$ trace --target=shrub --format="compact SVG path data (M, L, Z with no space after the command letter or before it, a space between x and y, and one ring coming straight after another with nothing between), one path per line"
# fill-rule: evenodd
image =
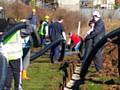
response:
M58 9L55 11L49 10L51 9L46 9L36 8L38 20L38 27L40 22L43 18L44 20L44 16L49 15L51 20L53 19L55 20L58 18L56 17L63 16L64 19L64 23L63 23L65 27L65 31L68 32L70 31L77 32L78 24L79 20L80 22L81 20L82 24L81 26L83 27L85 26L87 22L85 21L87 21L86 17L85 17L78 12L69 11L62 9ZM20 19L26 18L30 13L32 9L31 7L27 5L21 4L19 3L17 6L15 3L11 5L6 5L6 15L7 17L11 17L15 18Z

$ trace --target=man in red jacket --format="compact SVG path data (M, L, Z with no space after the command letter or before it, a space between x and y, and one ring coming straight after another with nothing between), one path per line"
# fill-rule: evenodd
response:
M80 48L82 44L82 38L77 35L77 34L70 32L69 34L70 40L69 41L71 45L72 50L75 51L80 51Z

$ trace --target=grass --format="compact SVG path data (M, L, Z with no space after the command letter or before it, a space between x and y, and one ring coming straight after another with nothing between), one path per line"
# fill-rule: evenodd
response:
M90 83L91 82L87 83L86 89L89 90L103 90L103 88L100 84ZM98 89L98 87L99 87L99 88Z
M41 63L36 62L32 63L28 69L28 73L30 78L29 80L24 80L23 83L23 90L58 90L59 88L60 83L62 83L62 78L63 74L60 70L59 72L59 66L58 64L42 63Z
M62 82L64 73L61 71L59 71L60 65L58 64L50 64L48 59L48 55L45 56L45 55L32 62L28 69L28 74L30 78L29 80L24 80L23 83L23 90L59 90L59 86ZM95 71L95 69L92 65L89 69L89 71L86 77L87 78L89 79L86 79L85 84L84 84L80 86L80 90L112 90L112 86L116 85L120 85L120 79L118 77L104 76L105 75L101 76L92 76L91 78L91 75L93 75ZM77 56L71 57L72 58L68 57L65 57L65 60L73 60L78 59ZM116 88L115 90L117 90Z
M85 84L81 85L80 86L80 90L120 90L120 78L119 77L107 75L107 76L103 74L102 73L102 77L101 75L99 76L100 75L96 76L95 73L95 69L92 65L89 69L89 71L86 77Z
M87 80L85 85L83 86L87 88L84 90L113 90L112 88L112 86L116 85L119 89L120 81L120 79L116 77L110 77L108 76L106 77L102 76L104 77L99 77L95 78L94 76L94 79L90 80L91 81ZM109 87L110 89L105 89ZM115 90L117 90L117 89L113 89ZM111 87L110 87L110 86L111 86Z
M62 82L64 73L63 71L59 71L60 65L58 64L50 64L49 61L49 55L47 54L45 55L44 55L32 62L29 67L27 71L28 71L28 76L31 78L28 80L23 80L23 90L59 90L59 86ZM67 56L66 55L65 60L75 60L80 58L76 58L79 56L73 56L71 57Z

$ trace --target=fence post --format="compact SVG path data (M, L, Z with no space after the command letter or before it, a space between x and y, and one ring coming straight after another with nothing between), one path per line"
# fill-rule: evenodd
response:
M80 36L80 32L81 22L79 20L78 24L77 35Z

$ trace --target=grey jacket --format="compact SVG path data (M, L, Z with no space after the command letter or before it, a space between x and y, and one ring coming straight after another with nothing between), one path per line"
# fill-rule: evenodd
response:
M31 25L29 20L27 20L26 23L27 26L26 29L22 29L20 33L21 34L21 38L22 36L23 38L28 36L33 32L33 28L32 25Z

